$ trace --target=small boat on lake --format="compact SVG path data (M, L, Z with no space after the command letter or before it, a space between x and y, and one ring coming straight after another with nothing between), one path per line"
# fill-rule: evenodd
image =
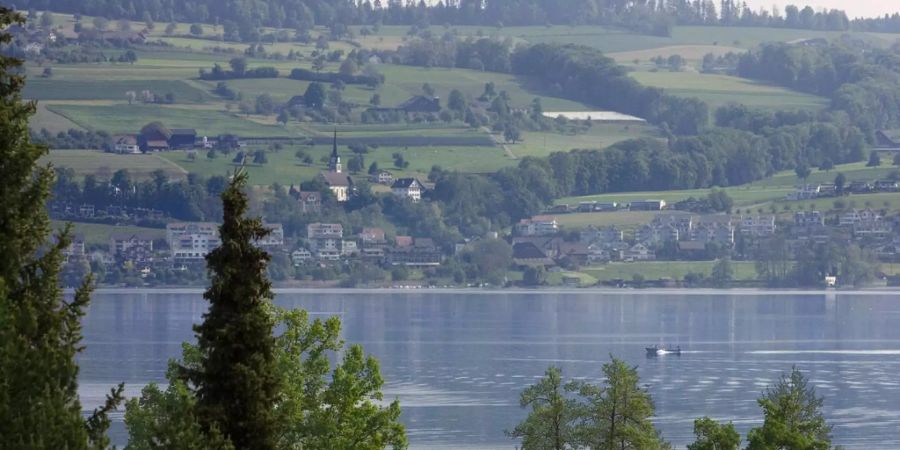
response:
M648 357L653 357L671 354L676 355L681 355L681 351L680 346L672 347L654 345L654 346L645 348Z

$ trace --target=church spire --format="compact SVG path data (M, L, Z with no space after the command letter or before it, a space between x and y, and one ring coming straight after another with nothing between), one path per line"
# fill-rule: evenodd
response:
M337 131L335 128L334 132L333 143L333 147L330 160L329 161L329 170L334 173L342 173L342 166L340 158L338 154L337 139Z

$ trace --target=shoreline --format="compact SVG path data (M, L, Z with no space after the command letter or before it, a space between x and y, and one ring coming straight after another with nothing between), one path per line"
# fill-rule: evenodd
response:
M793 295L826 296L849 295L900 295L900 287L895 289L878 287L869 289L827 290L747 288L727 289L693 288L661 288L639 289L604 288L586 288L510 289L451 288L412 288L408 289L398 288L272 288L273 294L339 294L352 296L378 294L422 294L429 293L447 295L592 295L600 294L609 295L656 295L735 296L770 295L780 296ZM116 288L108 287L95 289L94 294L202 294L206 288L194 287L126 288ZM66 294L74 291L71 289L65 289Z

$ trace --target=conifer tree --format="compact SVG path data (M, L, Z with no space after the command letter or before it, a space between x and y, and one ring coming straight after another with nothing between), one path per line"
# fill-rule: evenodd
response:
M74 357L82 349L80 320L90 300L91 282L89 277L76 292L71 301L65 299L58 282L64 251L72 242L68 226L50 243L47 239L52 229L45 205L49 197L54 176L51 166L38 166L38 159L47 152L47 148L29 142L28 119L35 111L35 104L21 101L21 93L25 80L20 71L21 61L0 55L0 178L3 182L0 188L0 329L0 449L68 449L105 448L109 443L104 433L110 424L107 415L121 400L122 385L113 390L105 405L97 409L87 421L82 417L82 408L77 395L78 367ZM21 15L5 7L0 7L0 29L5 30L9 25L25 23ZM0 31L0 43L7 43L12 39L7 31Z
M265 274L270 256L254 244L269 233L259 218L245 218L249 200L242 190L247 182L247 173L239 168L222 196L224 212L220 233L221 245L206 256L211 285L204 295L211 305L202 323L195 327L201 360L195 368L186 368L187 375L196 390L198 416L206 430L216 429L232 442L236 449L263 450L276 448L276 417L272 407L278 401L279 387L275 357L274 319L269 309L272 297L271 284Z
M389 447L399 450L407 448L405 429L399 421L400 407L397 400L383 406L382 379L377 359L365 355L360 346L344 347L338 318L309 320L307 312L300 310L285 311L271 305L272 295L265 268L270 257L253 243L268 233L259 219L245 219L248 199L242 189L248 179L242 170L237 172L222 196L224 207L224 224L220 227L221 245L207 257L212 283L205 296L211 304L202 324L196 327L198 345L184 343L181 362L171 362L167 375L168 388L164 391L154 384L146 385L140 397L128 401L125 418L130 440L125 450L215 450L287 448L377 450ZM337 353L345 353L339 361L331 361ZM273 337L275 323L282 333Z

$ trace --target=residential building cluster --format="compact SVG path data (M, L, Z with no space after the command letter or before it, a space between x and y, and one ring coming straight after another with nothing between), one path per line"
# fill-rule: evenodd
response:
M292 263L298 266L311 263L320 263L356 259L387 266L402 266L419 267L438 266L443 260L443 251L429 238L417 238L406 236L397 236L390 240L386 236L382 228L363 228L358 235L347 234L341 224L333 223L312 223L307 226L306 238L297 243L297 248L291 252Z

